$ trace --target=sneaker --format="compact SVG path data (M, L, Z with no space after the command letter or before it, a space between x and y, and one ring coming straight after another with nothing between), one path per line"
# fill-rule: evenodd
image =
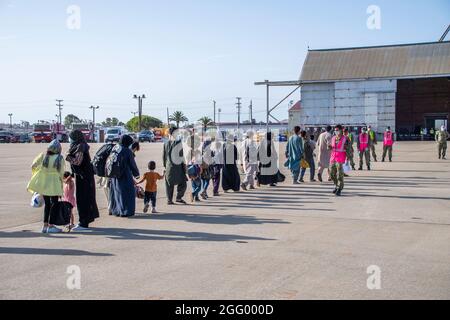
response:
M194 198L195 203L196 202L201 202L200 198L197 196Z
M311 182L317 182L317 180L316 179L312 179L312 180L309 181Z
M187 203L182 199L177 199L176 202L177 203L186 205Z
M151 211L151 213L158 213L155 207L153 207Z
M342 190L339 189L338 191L337 189L336 196L340 197L341 195Z
M256 189L252 184L249 189L252 190L256 190Z
M50 227L48 227L47 232L47 233L51 234L56 233L61 233L62 231L62 230L54 226Z
M41 230L41 233L45 234L46 232L47 234L48 226L43 226Z
M218 193L214 193L215 198L216 197L220 196L220 193L216 192Z
M207 196L204 194L202 194L200 195L203 200L207 200Z
M368 171L371 171L371 167L369 165L367 168Z
M332 182L332 179L330 178L328 178L328 182Z
M172 201L168 201L167 204L168 205L174 205L176 204Z
M149 204L146 204L144 207L143 212L146 213L147 213L149 208Z
M318 174L318 178L319 182L323 182L322 175L320 174Z
M305 182L304 179L300 179L299 181L300 183L304 183Z
M333 194L335 194L339 191L338 190L336 187L333 192Z
M364 169L361 167L360 166L358 170L361 171Z
M294 181L293 184L294 185L298 185L301 184L297 181Z
M245 191L247 191L247 187L243 182L241 185L241 188Z
M88 228L83 227L79 225L78 225L71 230L73 232L83 232L90 231L90 229Z

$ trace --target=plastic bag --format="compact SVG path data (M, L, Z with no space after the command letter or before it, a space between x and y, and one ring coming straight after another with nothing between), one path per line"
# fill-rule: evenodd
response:
M32 197L31 200L31 204L30 202L31 207L36 208L40 208L44 205L44 201L43 196L35 192Z
M352 169L349 163L347 161L343 166L344 173L347 174L351 172L352 170Z

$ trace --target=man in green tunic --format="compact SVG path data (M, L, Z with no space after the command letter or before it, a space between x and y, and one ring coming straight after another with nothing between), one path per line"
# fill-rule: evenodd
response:
M447 142L448 138L449 140L449 135L445 127L443 126L442 126L440 131L437 132L435 138L438 145L439 159L441 159L446 160Z
M187 187L186 165L184 157L182 140L175 137L175 135L178 131L178 128L172 127L169 131L169 140L165 142L163 154L163 164L166 170L166 175L165 180L168 205L174 205L173 198L175 185L177 187L177 192L176 203L185 204L187 203L183 200Z

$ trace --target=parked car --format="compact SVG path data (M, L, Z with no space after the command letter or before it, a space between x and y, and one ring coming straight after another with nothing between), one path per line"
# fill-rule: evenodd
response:
M284 142L288 141L288 138L286 134L279 134L278 137L278 141L280 142Z
M122 135L126 133L125 132L124 129L120 128L111 128L106 131L105 141L106 143L111 142L119 142Z
M9 132L0 132L0 143L10 143L14 141L14 135Z
M139 142L155 142L155 136L153 132L148 130L143 130L145 131L141 131L138 136L139 140Z
M19 134L14 136L15 138L14 144L15 143L31 143L32 141L31 136L30 138L29 134Z

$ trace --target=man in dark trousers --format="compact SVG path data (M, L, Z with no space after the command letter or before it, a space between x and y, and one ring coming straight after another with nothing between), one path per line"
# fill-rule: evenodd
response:
M177 187L177 192L176 203L185 204L187 203L183 200L187 187L186 165L183 152L183 145L182 140L175 137L175 135L179 128L172 127L169 131L169 140L165 142L163 154L163 165L166 170L166 175L165 180L168 205L174 205L173 198L175 185Z

